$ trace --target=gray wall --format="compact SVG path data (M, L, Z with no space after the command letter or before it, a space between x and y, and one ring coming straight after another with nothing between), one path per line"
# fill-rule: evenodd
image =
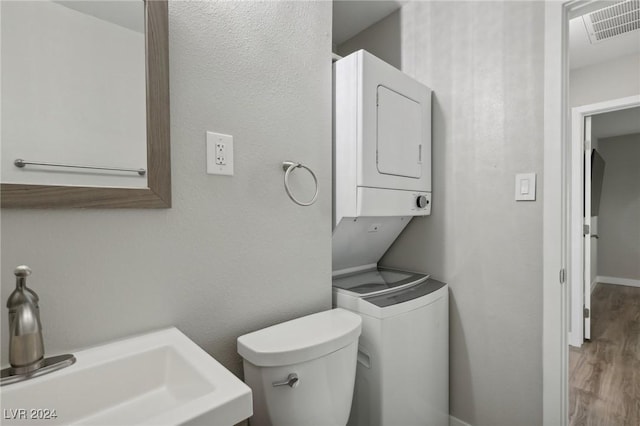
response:
M598 276L602 276L640 280L640 166L640 133L635 134L601 139L599 151L606 162L598 224L599 228Z
M450 405L452 415L473 425L538 425L542 423L542 361L541 356L542 266L543 70L544 3L539 2L412 2L401 9L401 49L402 68L433 89L433 208L431 216L413 220L381 261L388 266L425 271L450 284L451 291L450 320ZM536 202L514 202L514 175L518 172L536 172L539 176Z
M569 103L571 107L590 104L640 94L640 54L635 54L602 63L571 70L569 80Z
M351 53L361 49L364 49L397 68L401 68L402 64L402 51L399 47L401 40L401 17L400 10L398 10L357 34L350 39L337 46L337 53L342 56L346 56Z
M30 285L40 294L46 349L49 355L174 324L238 375L242 371L234 340L241 334L297 316L330 308L331 252L331 2L169 2L173 208L168 210L44 210L2 210L2 303L14 286L13 267L25 263L34 269ZM307 209L295 205L286 197L282 184L281 160L305 161L318 175L321 193L317 203ZM205 175L205 130L232 134L235 138L235 177ZM7 363L6 310L2 312L2 360Z

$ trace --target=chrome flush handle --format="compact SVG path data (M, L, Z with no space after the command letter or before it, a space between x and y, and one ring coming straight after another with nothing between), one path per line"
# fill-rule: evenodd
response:
M293 388L297 387L299 383L299 379L297 374L295 373L290 373L285 381L277 382L273 382L272 385L273 387L284 386L288 386L292 388Z

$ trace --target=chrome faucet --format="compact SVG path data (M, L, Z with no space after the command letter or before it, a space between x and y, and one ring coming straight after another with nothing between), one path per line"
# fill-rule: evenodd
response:
M0 371L0 385L9 384L45 374L73 364L75 360L74 356L70 354L44 358L44 348L39 306L39 296L26 285L27 278L32 272L28 266L23 265L18 267L13 271L16 276L16 287L7 300L7 306L9 313L9 361L11 366Z
M16 287L9 297L7 304L9 312L9 357L10 363L16 374L23 374L31 372L41 367L44 356L44 348L39 309L39 298L35 292L26 286L26 280L32 271L27 265L17 266L14 272L16 279Z

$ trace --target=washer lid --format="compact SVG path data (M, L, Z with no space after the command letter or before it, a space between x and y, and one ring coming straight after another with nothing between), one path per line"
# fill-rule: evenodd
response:
M423 297L436 292L447 285L445 283L431 279L427 279L427 280L416 285L396 291L394 291L365 298L364 300L377 306L383 308L407 302L419 298Z
M285 322L241 336L237 340L237 351L247 361L257 366L281 366L294 364L307 361L321 357L344 347L357 340L361 332L361 316L340 308L332 309Z
M385 293L416 285L428 279L429 275L403 271L381 268L372 269L333 278L332 287L349 292L361 297L366 297Z

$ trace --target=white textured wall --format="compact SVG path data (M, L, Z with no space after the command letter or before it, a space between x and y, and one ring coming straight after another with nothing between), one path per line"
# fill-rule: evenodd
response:
M173 2L169 5L173 208L166 210L49 210L2 210L2 301L14 286L12 271L16 265L26 263L35 270L30 283L40 296L46 351L52 354L174 324L238 375L242 369L234 341L239 335L287 319L331 308L331 2ZM320 186L319 201L307 209L293 204L283 191L281 162L285 158L305 162L317 172ZM205 175L205 130L212 130L235 135L235 177ZM2 313L2 357L6 360L6 309Z
M428 272L450 285L450 406L452 415L473 425L538 425L542 423L542 252L543 64L544 3L540 2L412 2L401 8L401 31L402 69L434 90L433 111L433 208L431 216L414 219L381 261L384 265ZM514 175L519 172L536 172L538 176L537 202L514 202Z
M603 63L593 65L571 70L569 80L570 85L569 104L572 107L591 104L640 94L640 55L634 54Z
M399 47L401 36L401 19L400 10L398 10L357 34L337 47L336 53L344 57L360 49L364 49L397 68L401 68L402 64L402 51Z
M598 244L599 242L597 238L591 238L590 243L590 284L592 289L595 289L595 285L598 272ZM593 118L592 121L592 133L591 137L592 145L592 149L599 151L599 141L597 137L595 137L597 124ZM598 216L592 216L590 222L590 234L594 235L598 235ZM591 211L593 215L595 212Z
M603 276L640 280L640 166L640 133L601 139L599 150L606 163L605 168L598 226L599 240L598 275Z
M24 168L16 168L12 162L17 158L33 161L139 169L147 167L145 68L145 45L144 34L49 1L2 1L2 53L3 59L1 100L3 105L2 124L2 182L9 183L133 187L147 187L147 177L133 173L101 172L74 169L28 166ZM139 19L143 21L143 5L140 1Z
M591 238L590 247L590 284L592 289L594 289L596 281L598 274L598 239L594 238ZM590 223L590 231L591 235L598 235L599 231L599 225L598 227L599 217L597 216L592 216Z

